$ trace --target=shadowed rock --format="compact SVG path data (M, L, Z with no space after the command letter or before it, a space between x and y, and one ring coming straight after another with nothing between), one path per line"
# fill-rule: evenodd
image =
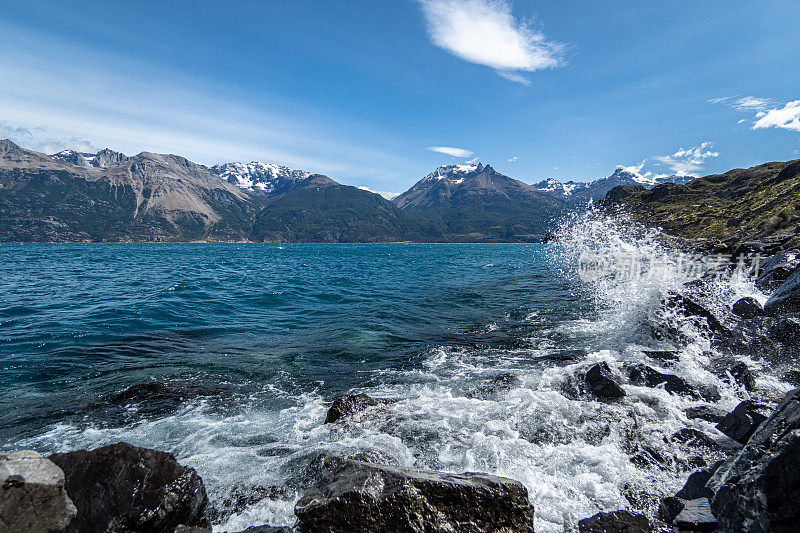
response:
M762 307L756 299L751 297L745 297L735 302L732 308L733 313L743 318L753 318L764 314L764 311Z
M473 533L496 531L533 533L533 508L528 499L527 490L518 482L504 478L482 474L469 473L458 475L380 465L356 461L347 461L343 467L311 489L298 502L294 510L302 526L313 531L336 533L364 532L385 533L403 532L416 533L460 532Z
M604 361L591 367L587 372L584 379L584 383L587 390L597 397L603 399L618 399L625 396L625 392L614 379L608 366Z
M126 532L130 531L145 532L173 531L178 525L195 526L207 526L203 513L207 504L207 496L201 479L193 469L181 466L171 454L132 446L124 442L90 451L81 450L53 455L49 458L65 472L67 493L76 505L78 513L68 528L68 532L88 532L101 531Z
M774 290L790 276L796 267L800 264L800 260L796 253L788 252L783 252L769 258L761 265L762 269L756 281L756 287L763 291L770 291Z
M625 533L650 533L652 530L649 519L645 516L640 514L636 514L623 510L606 513L599 513L589 518L579 521L578 528L580 533L610 533L614 532Z
M682 378L676 375L663 373L646 365L638 364L630 367L628 371L631 381L636 384L651 387L657 387L663 384L665 391L675 394L686 394L697 397L698 395L697 391Z
M755 390L756 386L754 377L752 372L746 364L740 361L731 367L728 372L733 378L735 382L744 387L746 390L751 391Z
M65 480L63 471L52 462L33 451L20 451L8 454L0 453L0 531L14 533L60 532L64 530L75 516L77 511L64 488Z
M769 331L769 336L776 341L786 344L800 344L800 320L793 318L781 318Z
M710 449L716 449L720 447L713 439L701 431L690 428L684 428L672 434L672 440L690 447L700 447Z
M369 408L390 403L390 400L373 398L364 394L356 394L352 395L346 395L338 397L334 400L326 415L325 424L333 423L339 420L363 411Z
M789 393L768 420L761 424L741 451L717 470L706 486L714 493L711 508L720 521L720 526L723 531L762 533L780 533L797 532L800 519L800 460L800 388Z
M800 312L800 268L795 268L791 276L779 286L764 305L764 312L771 315Z
M716 426L717 429L729 437L743 444L745 444L761 423L767 419L769 412L767 407L750 400L745 400L738 405L733 411L724 417Z
M685 411L687 417L691 419L701 419L709 422L718 423L726 414L726 412L718 408L711 406L704 405L688 408Z

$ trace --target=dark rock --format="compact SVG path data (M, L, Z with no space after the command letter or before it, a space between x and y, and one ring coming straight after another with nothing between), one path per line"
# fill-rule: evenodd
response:
M714 311L710 309L711 306L701 300L698 295L691 295L672 293L666 300L667 307L674 307L681 311L684 315L697 317L703 319L711 331L716 334L722 334L726 335L730 334L730 329L725 323L725 319L721 317Z
M284 526L282 527L271 526L267 525L261 526L253 526L246 529L236 533L295 533L296 530L293 528Z
M662 362L673 362L679 360L679 352L674 350L644 350L643 353L647 357L658 360Z
M684 500L676 497L666 497L661 499L658 511L659 518L667 524L671 524L684 508L685 504Z
M199 398L217 395L221 391L193 383L183 382L164 383L160 382L143 382L131 386L126 389L107 398L92 407L134 407L137 413L141 415L162 415L175 410L188 401Z
M788 252L782 252L771 257L762 263L759 275L756 281L756 287L763 291L773 291L791 275L794 270L800 263L800 258L796 253Z
M7 454L0 452L0 529L3 533L32 532L62 532L76 515L76 509L66 491L64 473L57 465L33 451L19 451Z
M700 431L690 428L683 428L672 435L672 440L690 447L700 447L713 450L719 448L719 445L711 437Z
M707 483L713 475L713 469L703 469L692 473L688 478L682 489L675 494L675 497L684 500L692 500L700 498L709 498L712 494L706 487Z
M790 383L796 385L796 386L800 385L800 370L790 370L785 373L784 379Z
M718 469L707 485L714 494L711 504L711 508L720 521L720 528L725 531L751 531L757 533L780 533L797 532L800 521L800 465L800 388L790 392L767 421L760 425L742 450L728 462Z
M355 414L363 411L369 408L390 403L388 399L379 399L373 398L364 394L354 394L341 396L334 399L325 419L326 424L335 422L343 418L349 417Z
M698 392L683 379L678 376L671 374L662 373L646 365L640 364L631 366L628 370L630 379L633 383L650 387L657 387L663 384L666 391L675 394L686 394L697 397Z
M661 469L664 469L670 466L672 462L671 458L665 456L658 450L650 446L643 445L638 452L631 457L630 461L636 466L644 469L654 467Z
M470 473L458 475L380 465L356 461L347 461L343 467L311 489L298 502L294 510L302 526L311 530L334 533L359 531L380 533L401 532L473 532L496 531L533 532L533 508L523 485L513 480L487 475Z
M764 311L761 305L755 298L750 297L746 297L734 302L732 309L733 313L743 318L752 318L764 314Z
M470 393L471 396L481 398L487 399L508 391L512 389L519 384L520 380L516 375L509 373L503 373L492 378L475 390Z
M746 443L756 430L760 424L768 418L769 410L767 407L750 400L745 400L738 405L733 411L724 417L715 427L724 434L742 444Z
M755 380L749 367L744 362L739 362L729 369L728 373L733 377L734 381L745 388L746 390L751 391L755 390Z
M709 422L716 423L720 421L726 414L723 410L710 406L704 405L688 408L685 412L687 417L691 419L701 419Z
M770 315L774 315L800 312L800 267L797 267L788 279L781 284L770 297L764 305L764 312Z
M772 339L785 344L800 344L800 319L792 318L782 318L770 329L768 334Z
M65 472L67 493L77 507L77 515L68 528L67 532L87 532L98 531L119 532L140 531L144 532L173 531L178 525L195 526L208 526L203 514L208 501L202 481L194 469L181 466L171 454L132 446L124 442L90 451L81 450L53 455L49 458Z
M591 517L579 521L578 528L580 533L650 533L652 529L649 519L645 516L640 514L636 514L623 510L606 513L599 513Z
M625 392L613 378L609 367L604 361L591 367L587 372L584 379L584 383L588 391L597 397L603 399L618 399L625 396Z
M680 532L688 531L707 532L711 532L716 530L718 526L718 522L714 515L712 514L708 498L706 497L685 501L683 508L674 520L674 524Z
M210 528L202 527L190 526L180 525L175 528L174 533L212 533L212 530Z

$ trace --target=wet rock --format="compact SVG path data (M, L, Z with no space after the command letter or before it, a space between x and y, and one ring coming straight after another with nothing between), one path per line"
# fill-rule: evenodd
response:
M710 437L701 431L690 428L683 428L672 435L672 440L690 447L699 447L711 450L718 449L719 445Z
M669 364L679 360L679 352L674 350L644 350L643 353L646 356L650 358L655 359L663 363Z
M643 445L639 447L639 451L630 458L631 463L638 467L643 469L655 467L661 469L667 469L672 463L672 459L666 456L654 447Z
M628 371L630 381L638 385L644 385L650 387L657 387L663 384L665 391L675 394L685 394L697 397L699 396L698 392L683 379L676 375L663 373L646 365L640 364L629 366Z
M721 528L725 531L742 531L783 533L797 531L800 520L800 463L800 388L789 393L768 420L761 424L741 451L717 470L707 485L714 494L711 504L711 508L720 521Z
M206 517L213 522L223 522L232 515L241 513L248 507L266 499L275 500L290 500L294 497L294 493L283 487L272 485L267 486L259 485L236 485L220 504L207 508L206 513Z
M729 335L731 331L730 327L726 324L726 320L711 309L712 306L703 301L699 295L690 295L674 293L667 298L666 303L667 307L677 308L683 315L697 317L703 319L705 323L711 331L717 334Z
M764 311L760 303L754 298L750 297L746 297L734 302L732 309L733 313L743 318L753 318L762 315Z
M579 533L650 533L652 529L649 519L645 516L640 514L635 514L625 510L621 510L607 513L599 513L591 517L579 521L578 526Z
M346 418L363 411L369 408L390 403L390 400L384 399L376 399L364 394L338 396L333 402L327 413L325 424L333 423L341 419Z
M748 366L744 362L739 362L732 366L728 371L728 372L734 381L749 391L755 390L756 386L754 377Z
M756 430L760 424L768 418L769 410L766 406L762 405L750 400L745 400L738 405L733 411L725 416L715 427L724 434L742 444L746 443Z
M312 530L339 533L356 531L385 532L471 532L496 531L533 532L533 506L529 503L527 491L522 484L509 479L487 475L470 473L458 475L380 465L356 461L347 461L343 467L311 489L299 500L295 508L301 526Z
M800 319L792 318L782 318L770 329L768 333L771 338L779 342L786 344L800 344Z
M76 515L77 511L64 488L65 483L64 474L57 465L33 451L19 451L11 453L0 453L0 531L19 533L60 532L64 530Z
M708 499L704 497L696 499L685 501L682 509L674 520L674 524L680 532L689 531L696 532L711 532L716 530L718 526L718 522L714 515L712 514Z
M614 379L609 367L605 362L601 362L592 366L587 372L584 379L584 383L587 390L597 397L603 399L618 399L625 396L625 392Z
M800 263L800 258L796 253L788 252L782 252L771 257L762 263L760 272L756 282L756 287L763 291L773 291L791 275L794 270Z
M172 531L179 525L204 527L208 525L203 515L208 501L202 481L194 469L181 466L171 454L132 446L124 442L90 451L81 450L53 455L49 458L65 472L67 493L77 507L77 515L68 528L67 532L100 531L120 532L137 531Z
M683 509L685 505L684 500L676 497L666 497L661 499L658 511L658 517L667 524L672 524L674 520Z
M720 421L726 414L726 412L713 406L702 405L702 406L691 407L685 410L686 416L691 419L701 419L709 422L716 423Z
M684 500L692 500L700 498L708 498L712 495L706 486L707 483L720 463L718 463L715 468L698 470L690 475L681 490L676 493L675 497Z
M295 533L296 530L293 528L284 526L282 527L271 526L267 525L261 526L253 526L246 529L236 533Z
M515 375L510 373L502 373L490 379L485 383L470 393L470 396L486 399L491 398L503 393L507 392L517 386L520 382L519 378Z
M211 528L180 525L175 528L174 533L212 533Z
M91 407L126 409L133 407L139 415L164 415L177 409L186 402L191 400L218 395L221 391L204 386L187 382L174 382L170 383L156 382L145 382L135 384L120 392L112 395Z
M770 297L764 305L764 312L770 315L775 315L800 312L800 267L797 267L788 279L781 284Z

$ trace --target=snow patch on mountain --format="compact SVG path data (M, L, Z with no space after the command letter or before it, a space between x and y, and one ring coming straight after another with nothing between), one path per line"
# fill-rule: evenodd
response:
M313 173L294 169L284 166L255 161L248 163L234 162L216 165L210 168L211 172L247 191L268 193L274 190L280 183L290 180L297 180L307 178Z

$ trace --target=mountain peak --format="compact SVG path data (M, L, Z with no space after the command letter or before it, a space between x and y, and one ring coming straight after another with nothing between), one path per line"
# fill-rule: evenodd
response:
M313 176L311 172L293 169L285 166L257 161L251 161L250 163L234 162L214 165L209 170L223 179L243 189L253 192L270 193L285 182L304 179Z

